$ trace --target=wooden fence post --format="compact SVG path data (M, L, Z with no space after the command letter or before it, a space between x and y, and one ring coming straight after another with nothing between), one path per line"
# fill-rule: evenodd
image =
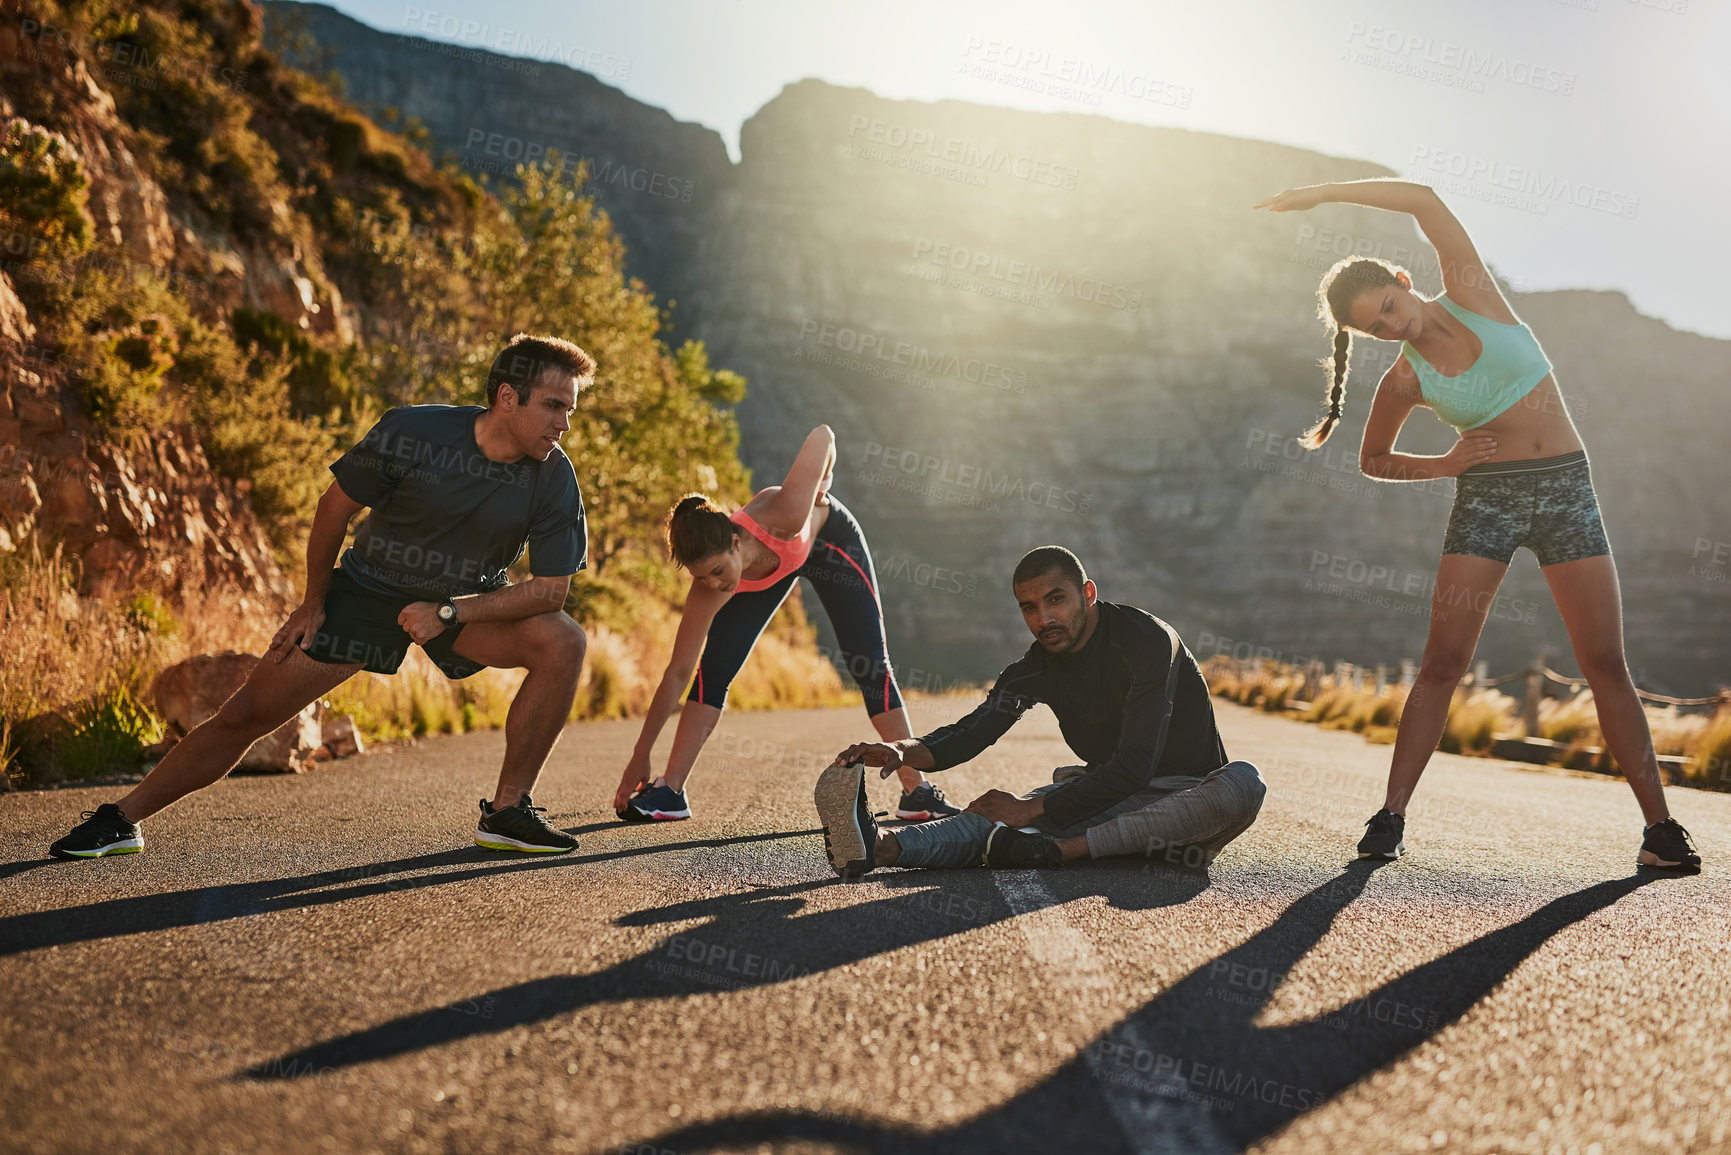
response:
M1539 703L1542 696L1543 684L1542 661L1528 668L1526 672L1526 690L1523 714L1523 721L1528 739L1539 737Z

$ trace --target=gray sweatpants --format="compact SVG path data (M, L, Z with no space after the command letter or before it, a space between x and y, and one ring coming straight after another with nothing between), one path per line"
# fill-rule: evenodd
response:
M1035 821L1033 828L1057 838L1086 834L1090 856L1147 855L1157 860L1194 868L1208 865L1229 842L1249 827L1257 817L1267 788L1256 766L1246 761L1232 761L1203 776L1170 776L1157 778L1144 789L1081 822L1065 827L1054 827L1044 818ZM992 823L976 814L966 812L952 817L896 829L894 835L901 848L898 867L956 867L980 864ZM1054 771L1052 784L1036 788L1034 794L1047 793L1085 770L1080 766L1065 766Z

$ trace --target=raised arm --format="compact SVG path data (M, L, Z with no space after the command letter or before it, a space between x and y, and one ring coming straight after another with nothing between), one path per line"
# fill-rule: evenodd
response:
M1301 211L1326 203L1344 203L1410 214L1436 252L1445 290L1460 305L1495 320L1512 324L1516 319L1462 224L1432 188L1415 182L1379 178L1348 182L1334 182L1290 189L1256 204L1276 212Z
M781 512L788 521L802 526L820 496L826 492L836 459L835 436L828 425L820 425L809 434L781 486L777 500Z

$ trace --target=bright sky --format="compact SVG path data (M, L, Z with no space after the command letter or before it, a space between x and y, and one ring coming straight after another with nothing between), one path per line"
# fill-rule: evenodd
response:
M788 83L811 76L895 99L955 99L1028 109L1092 112L1120 120L1217 132L1372 160L1439 188L1495 267L1522 289L1622 289L1642 311L1680 328L1731 339L1731 234L1723 208L1731 176L1731 0L1184 0L952 3L921 0L518 0L508 7L493 0L336 0L336 7L375 27L546 59L556 54L640 100L718 131L737 160L740 125Z

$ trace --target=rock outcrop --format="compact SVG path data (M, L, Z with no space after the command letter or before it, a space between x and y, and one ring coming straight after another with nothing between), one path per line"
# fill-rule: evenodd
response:
M6 250L23 249L0 273L0 553L61 546L81 563L81 592L90 595L144 587L175 596L191 591L236 597L242 609L274 614L294 593L247 501L248 481L222 478L212 469L191 428L177 423L156 427L121 442L108 438L80 412L73 378L15 290L11 276L77 276L81 265L44 261L26 238ZM0 123L14 116L24 93L55 112L49 127L69 141L89 182L87 205L108 268L127 261L138 271L180 278L194 306L211 315L248 299L267 297L292 321L319 313L301 300L306 294L273 292L285 254L264 254L252 265L170 218L167 195L128 149L113 99L79 55L29 19L0 23Z
M260 659L256 656L236 651L195 656L165 668L152 682L151 693L156 713L170 728L170 735L177 739L208 719L240 688ZM302 772L310 768L324 743L321 707L316 701L251 747L236 767L241 770Z

